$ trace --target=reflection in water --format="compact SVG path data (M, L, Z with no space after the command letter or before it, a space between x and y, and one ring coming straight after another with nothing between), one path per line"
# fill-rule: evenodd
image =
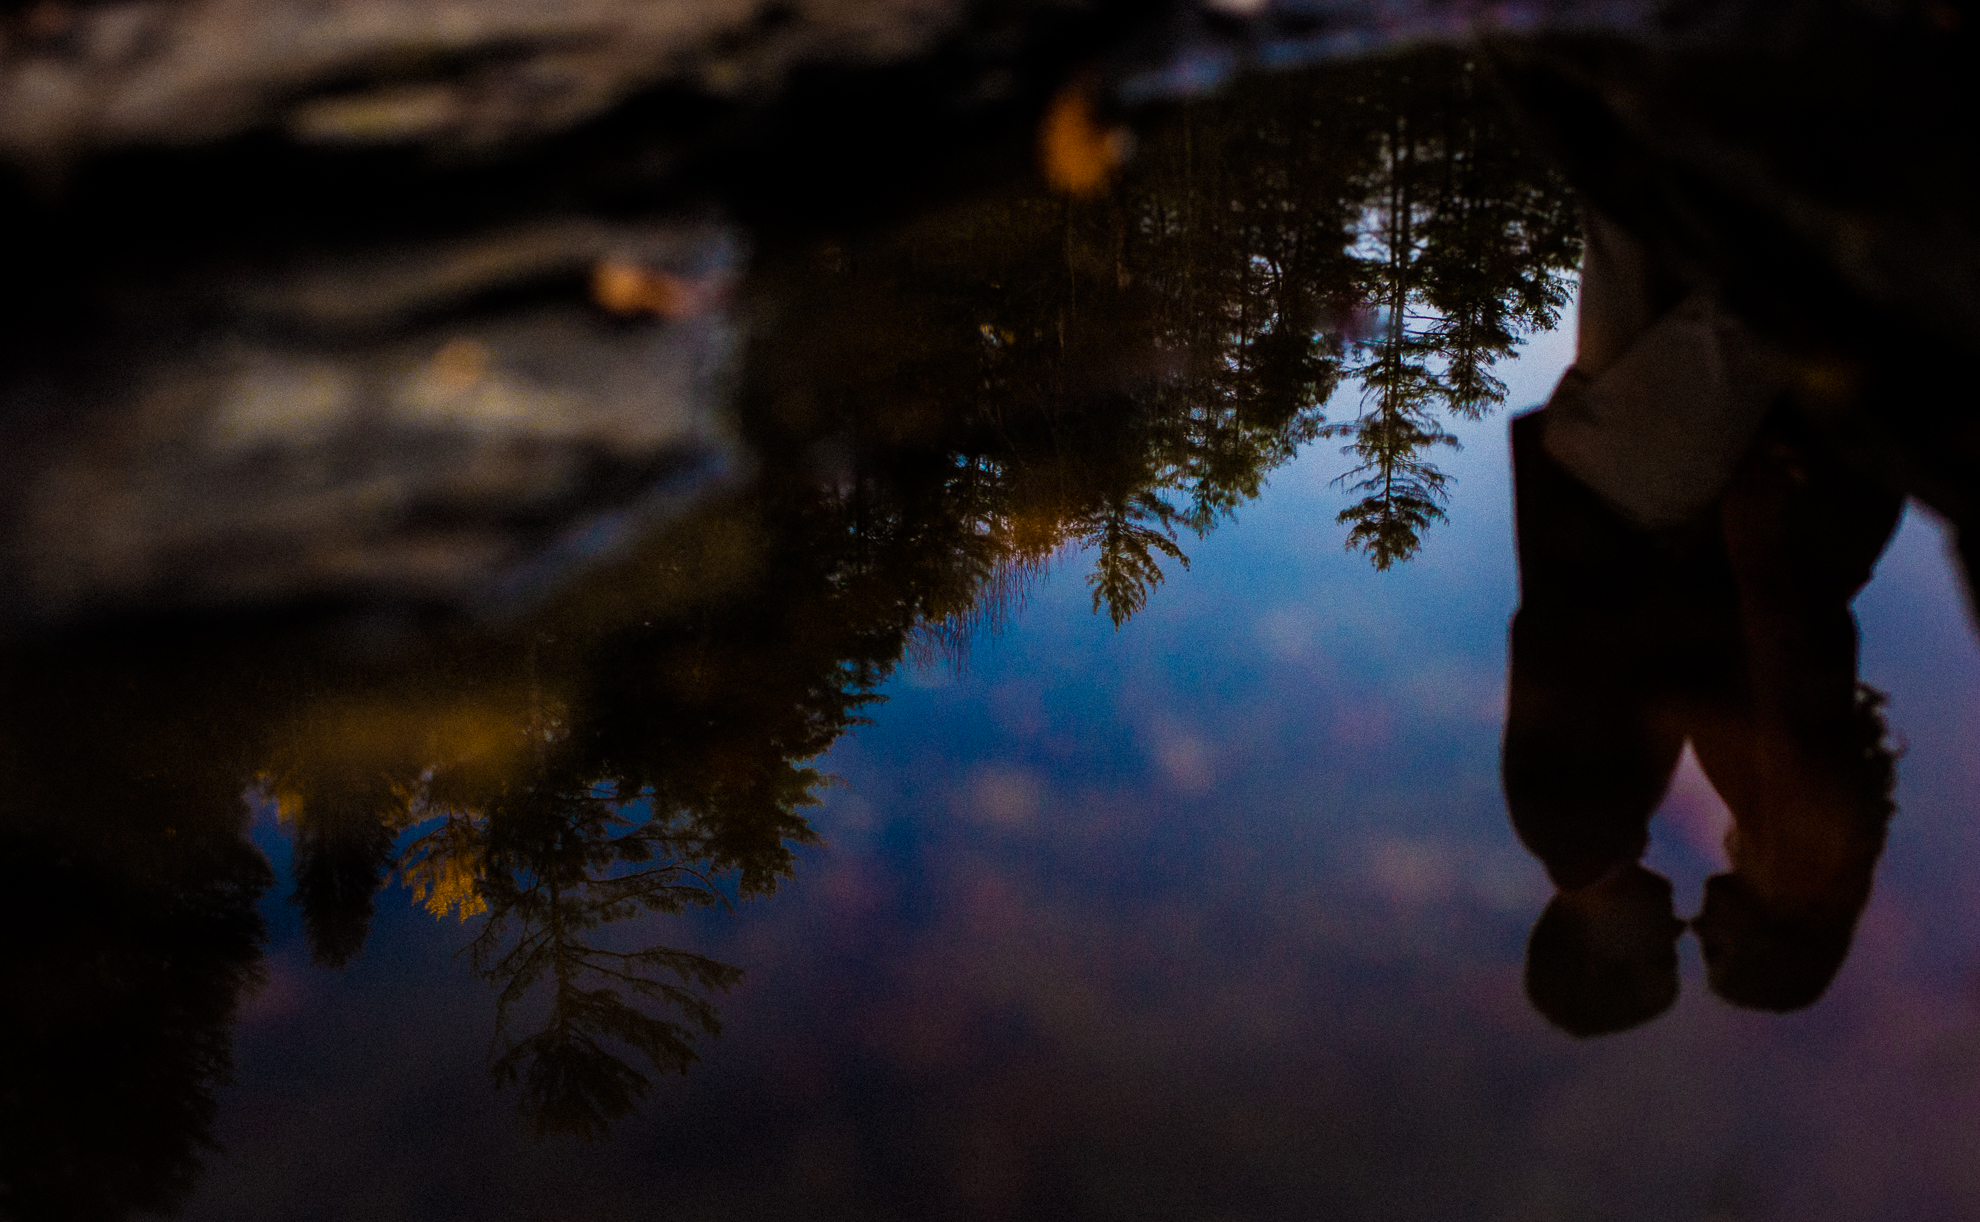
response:
M1431 453L1454 442L1440 422L1447 414L1475 418L1504 400L1493 370L1522 332L1554 325L1580 245L1566 196L1551 173L1512 142L1505 117L1462 56L1432 54L1261 83L1237 96L1183 108L1150 131L1116 194L1093 204L1017 195L936 215L902 230L830 246L817 258L833 274L800 276L793 335L759 341L779 356L773 412L865 442L880 438L949 449L996 559L1024 569L1071 541L1094 548L1093 600L1119 623L1143 605L1166 560L1185 564L1177 529L1204 532L1260 488L1263 476L1321 434L1344 439L1353 463L1343 479L1359 497L1339 518L1379 568L1414 553L1446 490ZM1322 409L1345 376L1362 386L1364 409L1355 419L1329 422ZM1038 477L1074 464L1082 476L1073 484Z
M608 1046L611 1042L635 1051L658 1070L682 1072L694 1061L693 1034L720 1030L706 992L734 984L741 971L691 952L656 945L624 952L597 944L588 936L606 925L645 913L672 914L719 898L707 871L717 863L704 819L627 819L608 793L562 790L540 772L527 787L465 811L450 803L446 823L416 840L404 859L408 878L431 881L433 900L488 917L470 946L476 967L501 987L496 1021L501 1050L490 1067L498 1082L523 1084L523 1108L537 1134L567 1132L593 1138L630 1109L648 1087L647 1079ZM512 1013L535 986L546 981L551 991L539 1031L512 1037ZM661 1008L659 1016L640 1008L640 1000Z
M1472 64L1398 69L1400 87L1361 99L1370 109L1366 127L1376 138L1376 164L1361 173L1363 226L1352 252L1361 304L1375 313L1375 331L1353 345L1349 370L1362 384L1364 411L1356 421L1329 426L1330 435L1349 437L1357 465L1342 479L1364 496L1338 516L1351 527L1349 541L1382 569L1414 554L1427 525L1442 518L1447 478L1429 459L1435 448L1457 444L1440 420L1446 415L1475 420L1505 402L1506 388L1491 370L1513 352L1520 333L1552 328L1569 294L1561 273L1574 269L1581 253L1566 194L1506 131L1507 119L1488 95L1483 97Z
M197 674L179 673L173 688L133 687L125 658L109 657L78 667L15 654L0 659L7 697L0 719L0 913L8 933L0 945L0 1207L21 1217L116 1218L132 1208L167 1213L185 1201L198 1179L215 1117L214 1091L230 1075L232 1023L240 998L258 979L264 925L255 905L271 881L268 865L246 836L246 813L238 799L241 756L225 725L194 715Z
M1639 251L1601 219L1593 217L1578 360L1547 407L1513 424L1522 604L1515 620L1502 774L1513 824L1560 889L1530 940L1526 980L1532 1001L1561 1027L1583 1036L1635 1026L1668 1008L1678 992L1671 886L1636 863L1648 846L1648 827L1687 742L1734 817L1726 846L1733 870L1710 879L1696 929L1714 992L1741 1006L1789 1011L1815 1002L1841 965L1883 844L1895 778L1876 692L1857 682L1857 629L1848 607L1895 527L1901 502L1820 441L1781 396L1757 342L1695 300L1672 303Z
M433 915L476 923L464 950L496 990L495 1081L516 1087L533 1131L598 1137L650 1088L645 1071L685 1072L739 968L666 944L650 918L762 896L791 874L823 776L809 764L860 719L907 651L956 651L1006 613L1055 554L1090 550L1092 606L1119 625L1145 606L1169 564L1188 564L1179 536L1212 531L1308 442L1334 436L1352 456L1347 541L1384 568L1415 553L1448 484L1432 460L1447 414L1475 419L1506 396L1492 372L1523 332L1553 325L1579 240L1555 180L1519 153L1467 60L1444 53L1286 78L1160 116L1113 195L1076 202L1016 191L832 242L766 235L747 301L756 326L737 401L741 432L756 456L751 488L712 496L624 558L499 632L426 624L409 650L402 623L151 634L114 650L84 641L9 650L4 845L12 870L4 1116L9 1205L31 1215L92 1192L94 1216L172 1207L191 1190L227 1058L234 1004L257 974L266 865L245 838L244 792L273 808L293 841L293 895L314 960L335 969L361 955L381 889L396 878ZM1329 422L1323 409L1345 378L1363 386L1360 414Z

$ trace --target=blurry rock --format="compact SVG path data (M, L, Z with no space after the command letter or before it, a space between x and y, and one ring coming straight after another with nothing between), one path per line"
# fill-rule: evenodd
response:
M488 146L568 128L603 113L631 94L668 82L721 95L771 87L796 63L823 60L877 62L913 55L956 21L965 0L293 0L42 0L0 16L0 160L60 163L124 146L188 146L265 128L320 144L412 143L437 147Z
M717 178L747 179L775 212L814 208L826 177L873 178L851 150L883 145L878 163L916 174L929 151L984 144L1086 43L1059 50L1053 36L1096 5L1023 0L1002 7L956 0L39 0L0 4L0 363L0 634L64 628L101 618L304 609L496 613L550 590L592 557L641 532L742 464L726 424L725 390L739 342L728 302L743 243L723 225L651 218L737 213ZM1036 59L1038 80L993 95L978 86ZM838 88L861 71L932 61L873 87ZM987 106L997 117L951 140L950 127ZM786 78L809 65L810 94L792 101Z
M220 275L169 286L155 307L132 306L77 342L91 358L11 368L0 379L0 417L8 441L0 465L0 627L18 628L106 615L284 607L388 606L501 612L587 556L609 549L660 512L724 475L735 462L719 409L736 335L722 304L738 258L735 240L720 227L568 221L492 231L404 249L377 248L254 274ZM672 318L621 319L592 300L590 281L600 264L639 268L696 291Z

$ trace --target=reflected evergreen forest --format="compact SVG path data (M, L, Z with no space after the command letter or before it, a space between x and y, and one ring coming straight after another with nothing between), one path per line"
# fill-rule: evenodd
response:
M878 687L904 659L953 660L1015 610L1048 563L1085 566L1094 610L1124 624L1187 559L1188 543L1228 520L1301 450L1339 467L1343 509L1312 533L1383 568L1408 560L1441 517L1450 420L1493 412L1507 393L1493 371L1527 334L1556 325L1580 254L1574 206L1553 174L1524 153L1474 63L1443 53L1282 77L1144 118L1135 155L1110 193L1071 201L1029 185L827 241L762 234L743 307L752 337L735 394L750 474L510 624L124 625L113 638L8 647L0 747L7 937L0 965L0 1178L15 1213L97 1217L174 1209L194 1188L229 1067L231 1022L259 978L265 895L286 886L318 963L334 969L359 957L377 904L412 902L459 929L461 951L488 982L496 1035L487 1067L535 1133L596 1137L638 1105L654 1076L687 1071L720 1028L718 1000L743 969L663 944L668 916L772 893L816 838L805 816L828 780L812 762L875 710ZM294 844L292 878L281 884L248 836L253 811L273 808Z

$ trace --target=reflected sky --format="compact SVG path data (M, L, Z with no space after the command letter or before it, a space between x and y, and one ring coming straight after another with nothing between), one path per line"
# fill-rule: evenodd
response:
M1656 1022L1593 1041L1549 1027L1522 984L1530 929L1555 890L1509 826L1500 770L1510 618L1520 600L1507 417L1546 400L1576 354L1570 276L1582 246L1571 198L1459 54L1431 53L1291 77L1143 117L1140 152L1109 193L1069 201L1027 181L842 234L759 232L747 280L710 307L750 339L729 382L738 468L638 541L505 619L78 639L7 651L0 852L29 881L9 900L44 926L10 947L6 1172L46 1191L23 1216L173 1207L191 1218L1953 1218L1972 1214L1980 1043L1980 890L1967 865L1980 656L1940 525L1912 509L1859 601L1862 679L1882 691L1900 743L1898 815L1849 959L1821 1003L1786 1017L1733 1009L1709 992L1695 939L1681 942L1681 998ZM1670 878L1687 917L1725 864L1726 807L1688 751L1653 823L1646 864ZM537 304L573 328L629 342L668 310L618 311L565 269ZM484 390L505 350L440 346L435 370ZM97 1164L130 1173L83 1209L71 1189Z
M645 1110L598 1144L529 1140L481 1070L490 1023L483 993L455 952L463 933L387 896L367 954L341 978L311 966L293 911L271 901L270 981L245 1006L212 1169L189 1217L740 1217L761 1216L1570 1218L1955 1217L1970 1213L1980 1027L1972 965L1980 924L1970 866L1973 716L1980 664L1938 527L1912 511L1860 601L1863 679L1890 693L1889 720L1903 742L1898 816L1852 956L1822 1004L1788 1017L1738 1012L1709 994L1687 939L1680 1001L1656 1024L1595 1042L1551 1030L1520 992L1523 941L1550 888L1507 828L1497 772L1507 620L1517 600L1504 418L1459 424L1449 519L1412 562L1381 573L1340 545L1341 462L1325 440L1311 445L1122 628L1093 611L1077 557L1061 557L1002 629L898 672L872 716L822 761L837 780L813 820L821 838L777 895L668 926L668 938L746 968L693 1075L659 1080ZM1674 879L1680 913L1694 912L1728 817L1688 756L1653 825L1648 864ZM1511 405L1538 402L1572 357L1572 327L1536 339L1506 374ZM279 860L287 840L265 821L256 839Z
M823 841L778 895L704 923L702 948L750 973L723 1002L725 1032L689 1079L662 1083L647 1115L582 1158L640 1170L580 1174L587 1209L636 1212L642 1192L704 1182L718 1216L774 1209L1030 1212L1070 1191L1105 1216L1188 1189L1206 1210L1249 1199L1270 1212L1298 1211L1339 1175L1391 1194L1397 1168L1355 1164L1459 1140L1472 1123L1425 1094L1407 1115L1338 1116L1346 1098L1391 1114L1390 1075L1417 1055L1466 1056L1434 1028L1397 1041L1388 1028L1433 1015L1540 1034L1517 989L1524 928L1547 894L1543 877L1506 831L1496 772L1505 619L1515 598L1502 419L1464 427L1449 521L1413 562L1382 573L1342 546L1336 446L1318 441L1228 527L1190 546L1192 564L1120 630L1092 609L1076 554L1052 568L1005 630L973 641L959 668L939 655L896 676L871 724L843 740L822 763L838 780L815 819ZM507 1108L470 1070L479 1039L433 1029L435 1011L485 1032L486 1014L434 996L456 933L386 901L368 954L342 982L309 968L292 917L272 948L273 982L251 1006L238 1049L242 1079L219 1137L230 1148L195 1211L232 1217L297 1206L290 1173L275 1200L253 1194L254 1171L304 1157L359 1190L394 1181L391 1150L350 1138L412 1125L419 1141L478 1151L454 1182L462 1207L562 1183L575 1168L520 1141ZM376 1104L329 1127L295 1077L341 1079L360 1049L389 1030L408 1075ZM1572 351L1571 328L1541 338L1508 377L1514 403L1540 397ZM351 1015L341 1056L322 1043L322 1007ZM435 1107L427 1092L459 1091L459 1109ZM1499 1083L1464 1107L1497 1109ZM268 1133L287 1133L282 1154L258 1149ZM280 854L286 839L266 823L262 844ZM1254 1143L1228 1176L1208 1171Z

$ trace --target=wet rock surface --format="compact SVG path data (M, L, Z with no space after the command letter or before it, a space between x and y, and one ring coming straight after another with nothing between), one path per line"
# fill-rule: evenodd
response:
M733 303L750 243L738 216L829 211L831 199L886 200L892 183L927 177L931 164L999 145L998 164L1027 164L1030 114L1092 40L1040 47L1095 20L1093 6L978 6L936 2L469 4L248 5L183 2L10 7L0 14L0 264L9 291L1 304L0 631L33 632L88 621L196 612L374 608L499 615L746 468L725 405L746 328Z
M419 0L340 0L329 4L284 0L166 0L81 4L52 0L12 12L0 40L0 150L15 160L68 161L95 151L145 144L187 145L269 127L304 143L489 146L567 128L598 116L634 93L672 82L723 94L771 88L795 63L824 59L879 63L919 52L961 17L962 0L670 0L484 0L437 4Z
M353 252L183 286L181 318L142 300L91 328L54 360L19 360L0 387L7 422L4 601L15 628L110 614L311 605L435 607L480 613L505 610L557 571L612 548L656 516L731 472L737 460L719 410L737 339L724 303L741 254L732 232L714 224L608 224L581 218L487 231L421 246Z

